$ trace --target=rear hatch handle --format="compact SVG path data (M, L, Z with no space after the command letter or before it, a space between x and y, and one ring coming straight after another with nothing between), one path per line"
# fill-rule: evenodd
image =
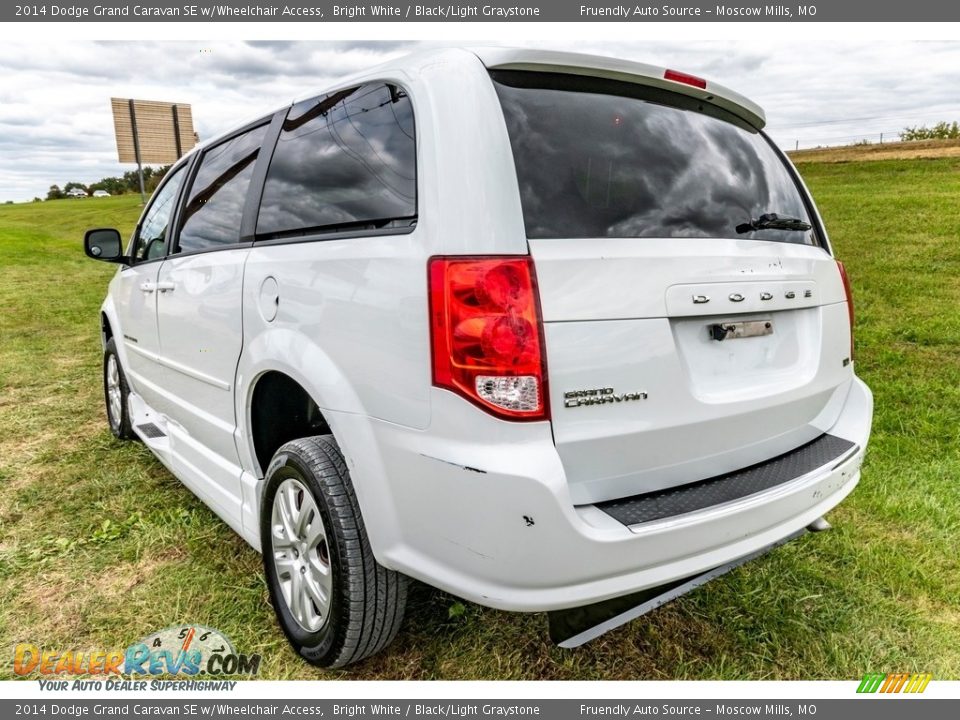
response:
M708 330L712 339L718 341L723 341L727 339L732 339L763 336L773 334L773 326L772 321L766 320L759 321L751 321L727 323L715 323L708 326Z

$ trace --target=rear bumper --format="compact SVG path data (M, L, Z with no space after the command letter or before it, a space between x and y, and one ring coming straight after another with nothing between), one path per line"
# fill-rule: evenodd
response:
M573 506L547 423L517 424L500 423L479 413L463 414L459 398L437 391L432 429L424 433L355 416L337 416L337 437L367 435L366 453L347 452L374 552L382 564L464 598L494 608L519 611L557 610L598 602L707 571L756 552L806 527L842 501L857 484L872 419L872 397L866 385L854 378L838 421L828 432L851 443L849 450L827 463L767 489L717 505L627 526L595 505Z

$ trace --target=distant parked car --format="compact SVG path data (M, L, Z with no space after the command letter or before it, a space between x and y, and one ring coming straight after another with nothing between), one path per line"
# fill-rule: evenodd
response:
M87 197L86 191L80 188L73 188L66 192L66 196L70 198L83 198Z
M104 190L97 190L92 193L92 197L97 198L110 197L110 193Z

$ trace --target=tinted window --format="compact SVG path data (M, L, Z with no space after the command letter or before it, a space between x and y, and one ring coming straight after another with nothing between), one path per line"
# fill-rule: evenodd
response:
M285 121L267 174L257 227L257 235L272 236L316 230L364 227L379 227L392 223L409 227L416 212L416 163L414 121L410 100L402 89L384 85L368 85L297 104L292 107Z
M178 243L178 252L187 252L230 245L239 242L241 220L247 192L258 153L268 126L262 126L207 150L202 157L201 164L191 186L189 199L184 208Z
M515 160L527 235L532 238L587 237L718 237L813 243L812 232L769 230L737 232L737 226L770 212L810 222L807 208L791 174L765 136L731 114L682 95L614 81L525 73L496 73L494 82L502 105Z
M183 165L167 177L151 199L150 205L141 222L139 232L135 240L131 254L136 261L156 259L166 254L166 245L169 234L169 224L178 194L184 177Z

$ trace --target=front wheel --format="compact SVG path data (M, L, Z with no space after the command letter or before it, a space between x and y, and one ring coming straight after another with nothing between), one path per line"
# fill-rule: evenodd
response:
M281 628L294 649L308 662L323 667L339 667L362 660L382 650L394 639L400 626L406 604L407 578L378 564L374 558L346 465L334 439L328 435L295 440L279 448L268 469L260 523L264 568L271 599Z
M111 337L106 345L103 358L103 375L104 393L107 417L111 431L117 439L126 440L135 439L129 415L129 390L116 348L115 340Z

